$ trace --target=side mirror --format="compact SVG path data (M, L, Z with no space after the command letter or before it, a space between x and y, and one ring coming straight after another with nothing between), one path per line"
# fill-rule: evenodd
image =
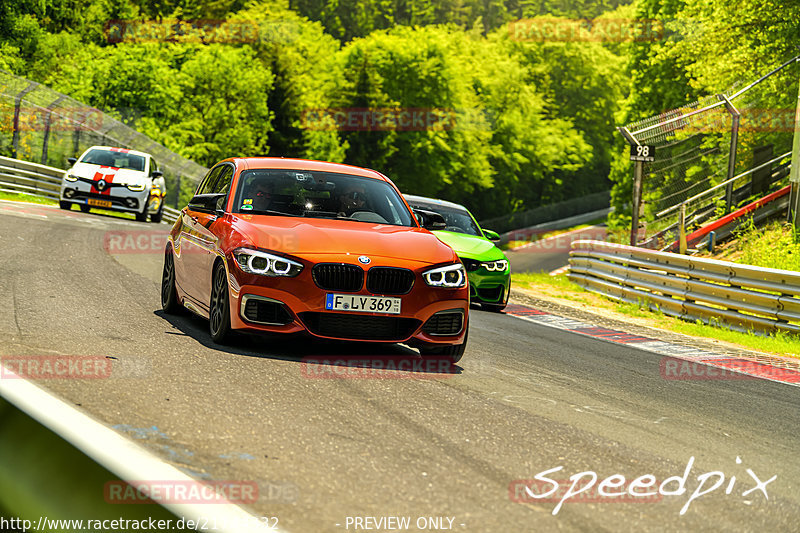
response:
M163 176L163 172L159 170L155 170L151 173L151 177L155 179L156 179Z
M433 211L421 209L414 209L413 212L423 228L433 231L434 230L442 230L446 228L446 223L442 215Z
M67 160L70 165L74 165L77 161L77 158L73 157L68 157Z
M501 239L498 233L492 230L484 229L482 229L483 233L488 240L495 242L499 242Z
M190 201L188 207L192 209L219 214L223 213L224 199L227 195L223 193L212 193L210 194L203 194L195 195Z

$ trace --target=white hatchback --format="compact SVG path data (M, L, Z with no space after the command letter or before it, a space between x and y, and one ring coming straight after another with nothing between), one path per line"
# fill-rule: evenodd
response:
M163 201L166 191L164 177L150 154L128 149L103 146L92 146L83 153L80 158L68 158L72 167L66 172L62 180L59 205L63 209L70 209L73 204L77 204L83 212L88 212L92 207L134 213L137 221L146 221L149 215L151 222L161 222L163 208Z

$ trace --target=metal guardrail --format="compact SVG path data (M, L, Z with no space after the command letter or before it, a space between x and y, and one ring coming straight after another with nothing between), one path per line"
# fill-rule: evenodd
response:
M652 309L680 318L707 323L741 331L773 332L777 330L800 333L800 273L669 253L598 241L582 240L573 242L570 254L568 278L591 291L603 294L616 300L633 303L644 302Z
M0 156L0 191L16 193L22 193L35 196L58 200L62 178L66 170L21 160ZM162 220L169 223L174 223L180 215L179 210L164 206L163 209Z

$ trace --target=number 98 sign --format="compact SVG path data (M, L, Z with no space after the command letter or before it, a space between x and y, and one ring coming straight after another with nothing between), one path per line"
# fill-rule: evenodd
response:
M636 145L630 147L630 160L632 161L653 162L655 154L655 146L651 145Z

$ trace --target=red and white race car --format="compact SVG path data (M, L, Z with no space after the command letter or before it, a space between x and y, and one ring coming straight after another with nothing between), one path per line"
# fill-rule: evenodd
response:
M83 212L87 212L93 207L134 213L137 221L146 221L149 214L151 222L160 222L162 217L163 201L166 191L164 178L155 161L149 153L120 148L101 146L92 146L81 155L80 159L72 158L67 159L73 165L65 174L62 180L59 203L62 209L70 209L72 204L77 204Z

